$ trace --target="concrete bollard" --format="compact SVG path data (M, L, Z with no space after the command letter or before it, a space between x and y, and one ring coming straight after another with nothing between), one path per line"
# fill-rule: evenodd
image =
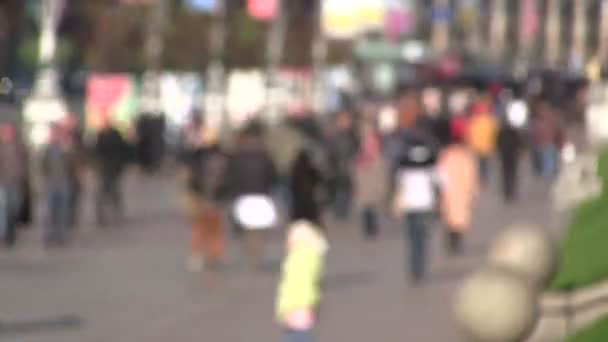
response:
M489 264L498 266L510 269L520 274L529 281L534 288L540 290L544 289L552 277L556 269L557 261L557 250L556 245L552 239L546 232L539 228L529 225L514 225L508 229L497 238L491 247L488 259Z
M456 319L467 341L484 342L511 342L520 341L529 335L535 325L538 318L538 298L537 293L521 275L508 269L494 266L488 266L466 280L457 297L455 307Z

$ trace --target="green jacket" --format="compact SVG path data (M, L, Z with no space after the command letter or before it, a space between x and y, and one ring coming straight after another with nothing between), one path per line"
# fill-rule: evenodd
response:
M324 254L312 246L298 246L290 250L283 264L281 280L279 285L276 303L276 314L279 319L285 319L287 314L298 309L313 309L317 307L320 299L320 282L323 269L323 264Z

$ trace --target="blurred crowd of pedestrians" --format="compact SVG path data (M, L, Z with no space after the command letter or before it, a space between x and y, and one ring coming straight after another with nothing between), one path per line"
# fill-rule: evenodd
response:
M331 212L338 221L357 222L363 238L372 240L382 234L382 214L389 212L403 227L406 256L406 274L414 285L420 285L425 279L429 262L429 240L434 226L443 226L447 253L458 256L465 248L466 235L471 226L476 199L497 173L505 203L517 201L521 159L528 153L535 174L551 183L560 168L560 151L567 138L563 113L542 98L531 98L506 88L491 91L467 87L403 88L394 101L364 103L356 108L347 108L324 120L312 115L288 118L273 127L255 119L227 136L207 125L204 113L195 112L182 131L173 155L179 166L178 174L183 190L183 206L191 228L191 245L187 262L187 269L196 273L206 268L216 269L225 262L228 233L238 238L244 261L254 269L261 265L268 232L282 225L287 226L287 253L277 300L277 319L286 328L287 341L310 341L320 295L323 258L328 247L325 234L331 229L325 217ZM30 224L34 216L34 200L45 203L44 245L51 248L65 245L79 225L81 201L90 179L94 174L96 219L98 226L121 225L125 219L122 180L130 162L137 161L145 172L153 175L164 167L168 149L164 142L164 125L157 115L143 115L131 131L121 130L106 119L94 135L88 137L73 115L52 125L49 142L41 151L28 149L15 125L0 124L0 233L6 246L11 248L16 243L19 229Z

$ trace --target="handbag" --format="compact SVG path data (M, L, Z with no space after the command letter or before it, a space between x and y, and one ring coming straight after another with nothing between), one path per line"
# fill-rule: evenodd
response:
M277 224L278 218L278 212L277 207L274 201L270 196L263 194L252 194L250 195L244 195L237 198L234 204L233 211L234 217L237 223L246 230L264 230L273 228Z

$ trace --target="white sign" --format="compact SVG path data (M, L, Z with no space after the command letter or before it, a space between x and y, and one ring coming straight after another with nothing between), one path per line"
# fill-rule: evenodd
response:
M191 113L196 109L201 109L202 103L202 83L200 77L195 73L164 73L161 77L160 81L161 89L161 107L166 117L169 124L179 127L184 125L188 120Z
M50 124L61 120L67 115L68 111L66 104L58 97L51 97L47 98L41 97L31 97L25 100L23 114L24 120L29 132L28 141L34 147L38 147L44 145L48 140L50 133Z
M265 83L266 79L263 72L255 70L249 71L234 71L229 75L228 82L226 102L227 110L230 116L231 125L237 127L244 123L249 119L262 111L266 104L266 90Z

